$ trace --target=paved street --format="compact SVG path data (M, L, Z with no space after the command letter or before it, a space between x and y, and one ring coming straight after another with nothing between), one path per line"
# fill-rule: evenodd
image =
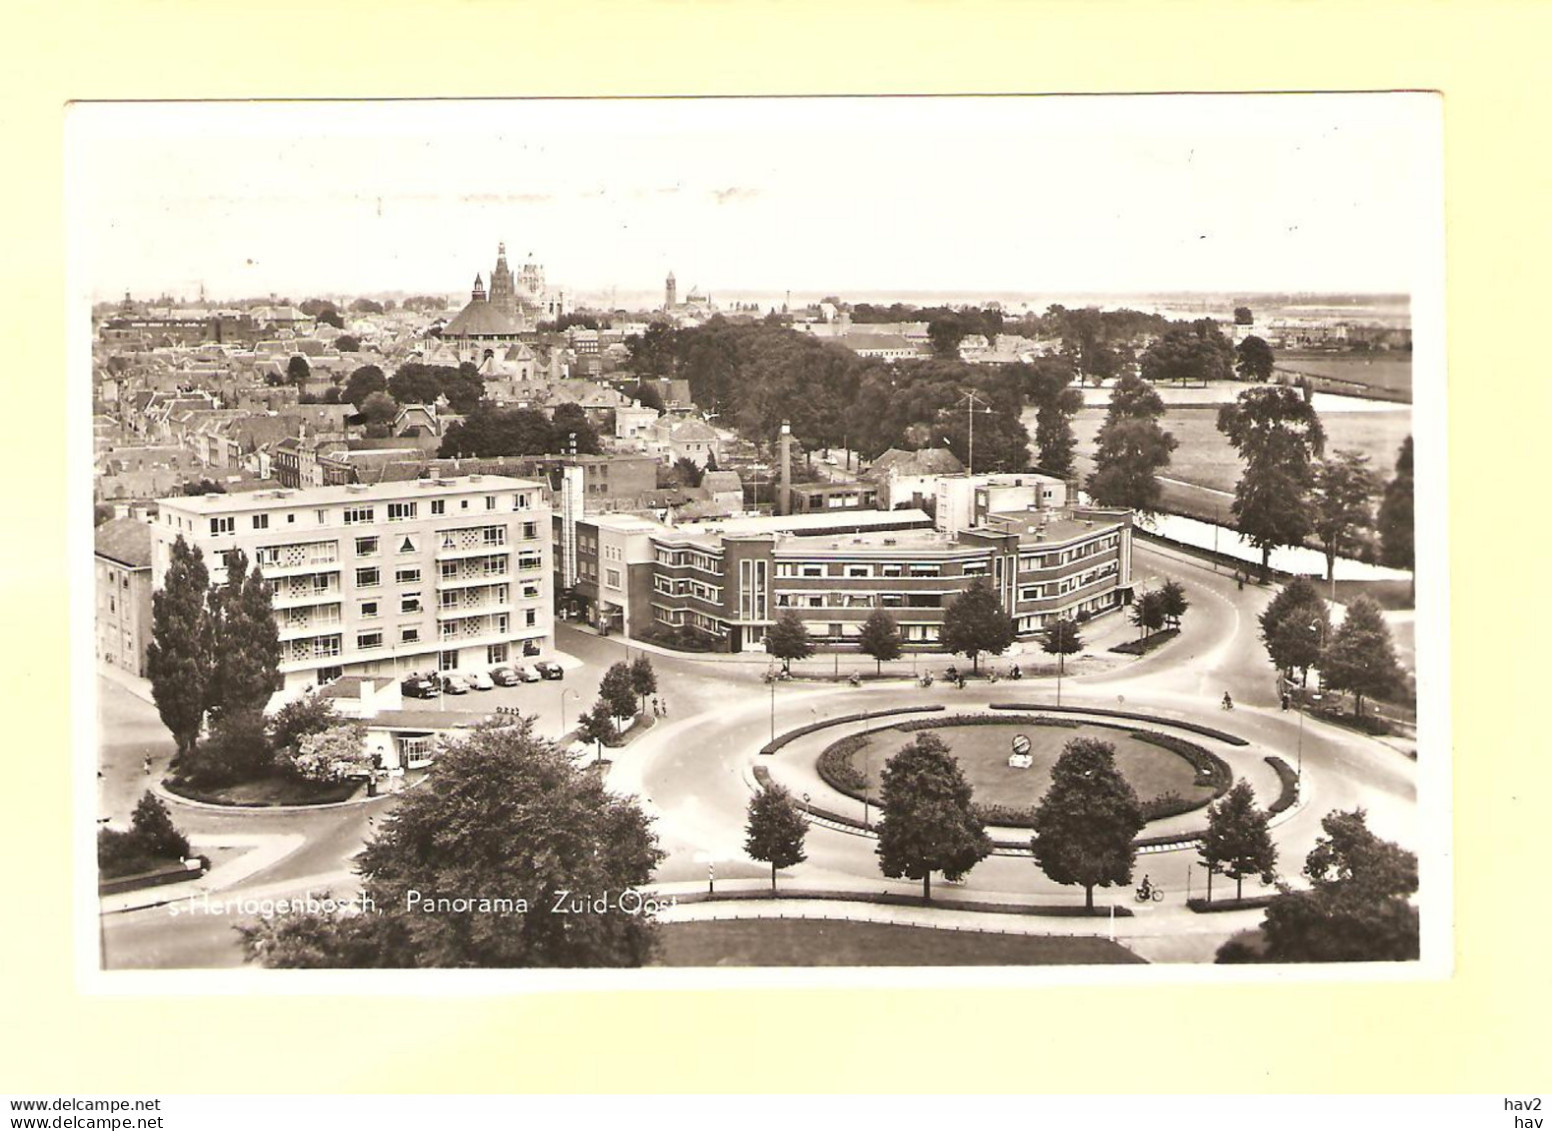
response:
M742 857L743 826L757 750L771 735L773 690L763 682L765 656L686 656L650 651L670 718L616 754L609 781L615 789L641 793L668 854L656 877L667 885L704 883L710 866L723 882L768 880L768 868ZM1225 756L1263 793L1272 788L1262 756L1274 752L1295 763L1299 718L1278 709L1274 681L1256 632L1256 617L1272 594L1183 555L1139 543L1134 571L1140 582L1172 576L1184 582L1191 604L1181 637L1143 659L1127 661L1105 653L1073 663L1062 689L1064 703L1143 710L1229 729L1252 743ZM1305 803L1275 828L1285 870L1296 871L1328 810L1364 805L1376 832L1405 844L1417 843L1413 763L1392 749L1347 731L1306 720L1303 735ZM349 861L394 800L381 800L313 810L225 811L171 801L175 821L190 834L301 835L303 844L221 895L290 894L348 880ZM993 702L1054 700L1054 679L1028 678L1019 682L973 683L962 691L941 680L928 690L906 679L853 686L800 679L774 685L777 733L834 715L903 704L941 702L973 711ZM1258 922L1258 912L1199 917L1182 906L1187 890L1200 895L1205 878L1191 851L1144 855L1137 866L1168 894L1165 903L1143 907L1121 932L1142 954L1164 961L1205 961L1229 934ZM104 916L104 938L111 967L229 966L241 962L230 920L151 907ZM559 735L563 697L567 725L592 703L605 668L644 650L620 637L605 638L558 623L557 648L576 660L565 679L445 699L443 711L516 706L538 716L540 734ZM122 821L148 783L141 760L149 755L158 779L173 747L152 706L116 681L100 680L103 743L102 815ZM783 882L816 889L918 893L919 884L880 877L870 838L818 826L809 834L808 862L783 874ZM1082 892L1049 883L1026 857L996 856L981 863L963 885L933 884L944 897L1081 902ZM871 659L822 655L795 666L797 674L873 669ZM1088 627L1085 638L1096 651L1134 632L1116 616ZM946 668L955 658L936 656L891 664L897 672ZM1016 659L1031 673L1049 660L1039 653L995 660L1004 669ZM1226 689L1238 705L1231 714L1217 707ZM1130 891L1095 895L1131 902ZM1231 894L1221 879L1214 893Z

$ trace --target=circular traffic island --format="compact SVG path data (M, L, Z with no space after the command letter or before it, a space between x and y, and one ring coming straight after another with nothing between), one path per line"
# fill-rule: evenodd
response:
M827 784L850 797L877 805L880 800L880 775L886 763L925 729L944 742L961 766L983 821L994 826L1029 827L1035 808L1050 786L1052 768L1068 743L1080 737L1104 742L1115 750L1115 766L1133 788L1149 821L1201 809L1232 784L1227 764L1204 748L1180 738L1137 727L1035 716L999 715L995 716L947 716L877 727L838 739L819 755L817 770Z

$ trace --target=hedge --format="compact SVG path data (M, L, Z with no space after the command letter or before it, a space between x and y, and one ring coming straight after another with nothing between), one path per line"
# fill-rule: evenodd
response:
M1209 901L1199 897L1192 898L1187 901L1188 908L1194 912L1203 913L1212 913L1266 908L1278 897L1274 896L1257 896L1241 899L1229 899Z
M1164 725L1192 732L1236 746L1248 746L1248 740L1216 729L1195 723L1136 712L1105 708L1073 706L1058 706L1030 703L994 703L989 706L994 710L1019 711L1035 710L1130 719Z
M1293 769L1282 759L1276 756L1265 756L1264 761L1272 767L1277 774L1280 782L1280 795L1268 808L1269 814L1274 815L1291 807L1298 798L1298 779Z
M1135 740L1164 748L1183 758L1191 764L1197 773L1196 785L1210 787L1213 791L1213 798L1221 797L1233 784L1232 774L1226 762L1206 749L1186 740L1152 731L1130 731L1130 736ZM1197 808L1197 804L1187 808Z
M990 901L945 898L935 894L927 906L959 910L1031 916L1070 917L1109 917L1110 907L1096 907L1091 913L1085 906L1068 904L1054 905L1007 904ZM913 906L923 906L921 896L892 892L856 892L832 890L783 890L776 892L776 898L821 901L856 902ZM769 889L721 891L712 893L701 891L677 894L675 898L678 903L696 903L751 900L768 901L773 897ZM1117 904L1113 910L1117 917L1134 916L1132 908Z
M893 708L870 712L841 716L802 726L778 736L775 740L764 745L758 752L762 755L772 755L789 743L801 737L827 727L889 716L927 712L941 712L947 709L945 704L930 704L922 706Z
M1334 724L1357 730L1372 736L1384 736L1392 733L1392 728L1385 720L1373 715L1359 716L1349 714L1340 709L1318 709L1313 712L1316 716Z
M1179 635L1179 629L1166 629L1151 634L1144 638L1127 642L1110 648L1109 652L1141 656L1166 643Z

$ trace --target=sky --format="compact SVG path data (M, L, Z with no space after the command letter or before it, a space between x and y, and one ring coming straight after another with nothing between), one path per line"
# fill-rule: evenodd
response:
M215 301L244 297L466 292L504 241L513 268L530 256L572 293L660 294L665 273L675 271L680 293L837 293L853 301L890 293L1409 292L1432 269L1442 234L1440 102L1431 94L970 98L581 100L73 104L66 117L69 238L75 290L98 300L206 293Z

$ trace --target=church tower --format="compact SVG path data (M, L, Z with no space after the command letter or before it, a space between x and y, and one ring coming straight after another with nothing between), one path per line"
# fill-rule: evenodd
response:
M675 275L671 270L666 277L665 286L665 296L664 309L671 312L677 304L676 283Z
M518 304L513 275L506 261L504 242L498 244L498 257L492 275L489 297L490 303L498 310L512 318L516 318L518 314Z
M471 300L477 302L482 302L486 301L486 293L483 281L481 275L477 274L471 295Z

